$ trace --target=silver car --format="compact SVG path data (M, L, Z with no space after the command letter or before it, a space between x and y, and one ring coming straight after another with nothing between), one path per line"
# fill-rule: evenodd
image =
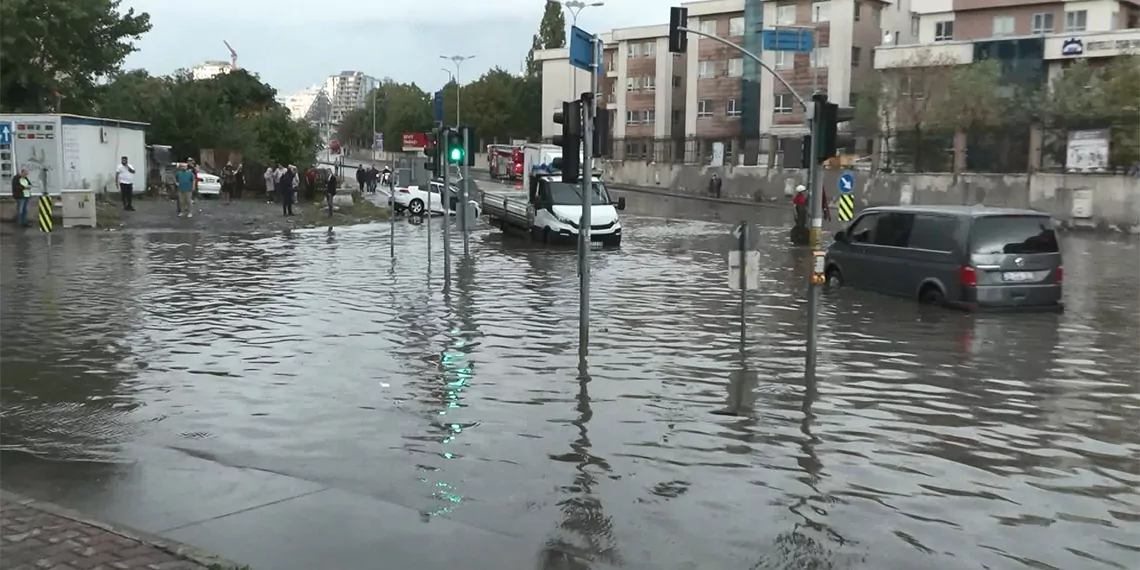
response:
M924 303L949 305L971 310L986 308L1021 308L1062 309L1062 261L1053 222L1047 214L1038 211L974 206L898 206L870 208L862 212L843 230L837 233L827 252L825 270L830 286L844 285L917 300Z

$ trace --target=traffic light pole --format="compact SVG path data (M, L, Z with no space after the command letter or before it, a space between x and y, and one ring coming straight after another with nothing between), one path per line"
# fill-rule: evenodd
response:
M469 258L469 235L470 229L468 226L468 200L469 202L468 187L470 182L468 160L467 155L470 151L469 130L466 128L462 128L464 154L464 158L461 164L461 179L459 187L460 197L460 208L457 214L462 234L464 256Z
M825 143L824 107L827 103L827 95L817 91L812 97L812 118L810 122L811 141L809 173L810 202L809 206L811 224L809 238L809 243L812 250L812 268L809 272L808 289L805 372L805 377L810 380L814 380L817 360L819 311L821 291L821 276L817 275L816 260L820 255L823 214L823 186L821 162L822 150Z
M596 114L596 96L598 85L598 77L597 68L601 62L595 61L591 70L591 88L589 93L582 96L582 174L581 178L582 212L579 225L580 305L579 356L583 359L588 355L589 335L590 267L588 262L591 245L591 223L593 184L593 138L594 118ZM592 48L592 53L597 53L597 49Z
M449 291L451 278L450 251L450 228L451 222L449 213L450 205L449 171L450 161L449 156L450 150L449 143L445 142L441 147L446 149L440 167L443 171L442 177L443 185L441 191L441 196L443 216L443 236L444 292ZM451 141L449 136L445 135L440 138L445 141ZM429 205L427 214L430 219L432 213ZM430 202L430 191L429 193L429 204Z

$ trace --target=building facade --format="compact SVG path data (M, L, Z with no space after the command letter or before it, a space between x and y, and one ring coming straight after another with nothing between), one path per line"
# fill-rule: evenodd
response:
M728 161L756 164L758 154L771 151L781 138L797 138L806 132L803 109L784 81L805 100L817 89L827 92L830 99L848 106L853 86L873 71L873 51L882 44L915 43L910 0L704 0L681 4L688 8L688 27L726 40L756 54L780 79L735 49L691 33L685 55L668 53L667 24L618 29L603 35L605 74L600 86L599 103L609 112L618 158L679 162L700 162L711 156L713 144L722 144ZM565 50L548 50L535 55L544 61L544 106L549 108L566 98L565 77L569 77ZM811 30L813 42L811 53L763 51L763 31L795 28ZM553 136L555 124L544 116L543 137ZM550 75L546 67L565 69Z
M379 87L380 81L359 71L344 71L339 74L330 76L325 80L324 91L328 96L331 108L329 121L334 124L338 124L343 120L344 116L353 110L363 107L370 92Z
M323 84L317 84L289 95L283 99L282 104L289 110L291 117L297 120L322 121L327 121L331 112L331 103Z
M210 79L221 74L228 73L234 69L230 62L216 61L206 61L191 68L191 77L195 80L203 80Z

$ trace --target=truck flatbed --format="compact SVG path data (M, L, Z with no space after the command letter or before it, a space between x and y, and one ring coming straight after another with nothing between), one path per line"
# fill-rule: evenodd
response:
M522 228L529 228L531 222L529 208L529 193L525 190L508 189L498 190L484 189L483 194L483 211L485 215L501 224L513 225Z

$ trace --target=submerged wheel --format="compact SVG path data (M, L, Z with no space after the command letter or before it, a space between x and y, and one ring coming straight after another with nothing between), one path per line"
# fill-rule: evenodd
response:
M838 288L843 286L843 279L842 274L839 269L835 267L832 267L827 270L825 275L827 287Z
M931 305L942 305L945 301L944 295L940 288L934 285L926 285L921 291L919 297L919 303Z
M425 208L424 203L421 199L417 198L411 201L408 208L411 213L415 215L423 215Z

